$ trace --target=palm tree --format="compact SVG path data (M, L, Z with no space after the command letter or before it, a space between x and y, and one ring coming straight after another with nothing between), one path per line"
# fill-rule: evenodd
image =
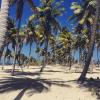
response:
M4 49L2 48L4 44L4 38L5 34L7 31L7 22L9 10L9 0L2 0L0 14L0 24L1 22L0 27L0 49Z
M71 60L72 60L72 54L71 53L72 52L72 42L74 41L72 40L72 35L71 35L71 32L69 32L67 28L63 28L61 34L60 34L60 38L59 38L63 46L62 48L64 48L64 51L65 51L65 61L67 56L68 57L68 63L69 63L69 66L71 70ZM66 61L65 62L66 62Z
M37 36L36 38L35 28L35 24L34 26L33 24L29 22L27 28L25 30L25 34L26 32L25 37L25 42L27 46L28 44L30 49L29 50L29 58L28 61L29 59L28 63L28 67L29 69L31 55L32 47L33 43L38 42L36 40Z
M44 39L44 52L45 50L44 57L44 61L42 62L44 62L42 67L40 71L42 72L45 66L46 66L47 60L47 54L48 48L49 38L52 33L56 33L53 31L58 31L60 28L60 26L56 18L58 16L62 13L60 13L61 11L60 9L58 12L57 7L54 6L53 8L52 5L53 7L53 2L55 1L49 0L44 0L44 2L42 2L42 6L37 8L37 12L34 16L33 14L31 18L30 16L30 21L32 21L36 24L38 24L38 27L39 25L41 31L40 31ZM39 23L36 23L37 22Z
M79 82L80 81L84 82L85 78L86 75L90 64L91 58L93 54L94 46L95 42L95 38L97 31L98 20L100 13L100 5L99 0L97 0L96 10L95 15L96 13L94 22L93 27L93 33L91 37L91 40L89 45L89 49L88 52L89 50L87 57L84 67L83 71L80 76L79 78Z
M91 59L91 58L93 51L93 46L94 48L93 44L94 44L93 42L95 41L96 29L98 28L96 28L97 26L96 25L97 21L94 22L95 18L95 6L97 2L95 1L97 0L83 0L82 3L83 4L79 4L76 2L72 3L71 9L75 10L74 11L74 15L70 18L72 20L73 18L75 22L78 22L78 24L75 29L76 29L75 32L80 34L83 35L83 32L84 28L88 30L87 31L86 34L85 34L88 40L88 43L85 43L84 50L87 49L88 51L88 53L86 59L85 66L83 70L83 72L80 77L79 80L85 79L85 76L88 70ZM83 79L82 77L83 75Z
M75 28L75 34L76 32L78 36L78 40L80 41L77 41L78 45L77 43L79 50L79 58L82 58L82 54L84 50L85 48L86 50L86 46L84 46L88 44L81 38L83 38L83 34L84 35L87 37L88 41L89 44L92 33L92 29L94 17L95 15L94 16L95 8L96 7L94 7L96 3L96 1L94 0L82 0L82 3L79 4L78 2L73 2L71 6L71 10L72 8L74 13L70 18L70 20L74 20L75 23L78 22L78 26L77 24ZM82 59L80 59L79 62L82 62ZM84 33L85 31L85 35Z

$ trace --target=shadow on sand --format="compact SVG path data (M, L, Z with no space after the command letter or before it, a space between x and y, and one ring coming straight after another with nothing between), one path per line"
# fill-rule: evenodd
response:
M97 100L100 100L100 79L99 78L95 79L91 78L89 79L88 79L82 84L80 84L80 87L84 87L88 88L89 92L90 90L92 95L97 95Z
M26 71L22 72L18 70L15 70L14 72L14 76L23 75L29 75L33 76L38 75L36 76L40 75L40 72L36 71L37 72L24 72ZM11 69L7 69L3 71L6 73L12 73L12 70ZM43 74L50 75L49 73L41 73Z
M31 96L35 93L48 92L50 89L51 85L55 85L63 87L68 87L70 88L71 86L66 84L66 82L64 81L56 81L44 79L36 78L37 79L25 78L21 78L11 77L7 77L3 79L0 79L0 93L8 92L13 91L20 90L20 93L12 100L20 100L26 91L27 91L29 97L30 96Z

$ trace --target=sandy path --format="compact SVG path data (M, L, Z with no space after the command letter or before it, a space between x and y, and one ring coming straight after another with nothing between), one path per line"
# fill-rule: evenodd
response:
M23 78L19 80L23 81L21 80L24 78L26 79L27 77L31 79L29 80L24 80L23 83L18 84L19 86L17 87L18 88L12 87L14 85L12 84L9 85L13 85L9 88L13 88L14 91L7 91L3 93L0 94L0 100L97 100L96 97L91 95L91 91L90 93L87 88L81 87L73 80L76 80L79 76L81 74L77 73L67 73L65 69L66 68L62 68L59 66L47 66L45 70L39 77L37 72L39 69L40 68L36 67L28 69L24 69L25 72L28 72L28 74L23 75L18 75L14 77L17 78ZM2 79L4 77L8 77L10 76L9 72L7 73L3 72L0 69L0 79ZM35 87L30 87L29 85L31 84L28 84L28 87L25 91L24 82L29 83L32 78L34 80L34 84L33 81L32 81L31 85ZM98 74L92 74L92 76L98 76ZM20 85L22 85L22 88L18 89ZM91 75L89 75L87 76L90 77ZM16 85L18 80L17 79L16 83ZM9 71L7 70L6 70L6 72ZM29 73L30 73L32 74L29 75ZM34 72L35 74L32 73ZM16 90L17 89L19 90Z

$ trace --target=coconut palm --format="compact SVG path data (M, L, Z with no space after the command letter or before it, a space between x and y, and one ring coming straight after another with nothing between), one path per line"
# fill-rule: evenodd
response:
M0 30L0 49L4 49L1 47L3 47L4 43L4 37L7 31L7 22L9 10L9 0L2 0L1 8L0 15L0 24L1 22L0 27L1 27Z
M78 49L79 47L79 53L80 57L78 58L83 58L82 57L82 50L83 52L86 48L87 50L89 45L86 45L90 43L90 41L92 33L93 22L95 14L94 11L95 13L95 7L96 1L94 0L85 0L84 2L83 0L81 4L80 4L77 2L73 2L71 8L72 10L73 8L74 14L74 15L70 17L70 20L72 20L73 18L74 22L78 22L78 26L77 24L75 28L75 33L77 33L79 41L78 43L79 45ZM86 43L82 41L84 39L82 39L84 36L85 34L85 36L87 39L86 38ZM83 61L80 59L81 63Z
M88 56L87 54L84 70L85 68L84 72L83 70L84 74L82 74L82 76L78 79L81 80L83 75L84 78L82 79L84 80L86 74L91 60L91 56L93 52L93 43L94 45L93 41L95 41L95 37L93 37L95 33L96 36L96 28L97 30L96 26L97 28L96 24L97 22L95 21L94 23L95 17L95 13L96 15L95 10L97 2L96 0L83 0L82 3L78 4L78 2L76 2L72 3L71 9L73 9L74 13L74 14L70 19L72 20L73 18L75 22L78 22L78 24L75 29L77 29L74 31L82 36L85 34L83 34L85 29L86 36L88 38L84 40L89 40L84 43L85 47L84 45L84 50L87 49L88 51ZM86 31L87 29L87 33ZM97 18L96 19L97 21Z
M79 81L83 81L82 82L86 79L85 78L86 75L90 64L91 58L93 54L94 46L95 42L95 38L97 31L98 20L100 13L100 5L99 0L97 0L96 10L95 14L95 18L93 26L93 33L91 37L91 40L89 46L89 50L86 61L84 67L83 71L80 77L79 76Z
M70 67L71 69L71 65L72 55L71 56L72 48L72 40L73 42L71 32L69 32L67 28L63 28L61 34L60 33L60 38L59 38L61 42L62 46L63 44L62 48L64 48L65 53L65 61L67 58L66 57L68 57L69 68Z
M29 22L27 28L25 28L25 44L30 46L29 49L30 47L29 52L29 58L28 67L29 69L31 55L32 47L33 43L34 43L38 42L36 40L37 36L36 38L35 27L35 25L34 24Z
M52 7L53 5L53 1L51 0L46 0L42 1L42 6L37 8L37 12L39 13L35 13L37 14L31 16L29 19L29 21L32 21L36 24L38 24L39 27L41 31L40 31L42 35L44 38L44 51L45 49L44 58L44 62L42 67L40 71L42 72L45 66L46 66L47 58L47 52L48 48L49 38L52 33L52 32L57 31L60 29L60 26L56 18L56 17L60 15L61 10L60 9L57 13L57 7ZM38 23L36 23L37 21Z

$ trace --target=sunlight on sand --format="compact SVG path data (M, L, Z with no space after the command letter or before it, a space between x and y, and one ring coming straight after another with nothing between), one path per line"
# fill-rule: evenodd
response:
M42 74L41 75L37 72L41 69L39 68L41 67L35 66L28 68L30 69L24 68L24 73L21 72L20 68L17 68L16 73L15 71L15 76L11 77L10 72L11 74L11 66L5 66L5 68L3 72L0 68L0 100L97 100L97 97L91 93L88 89L89 88L82 87L78 84L77 84L75 80L79 77L80 73L68 73L67 70L65 70L64 66L63 68L60 66L47 66ZM88 74L87 77L96 77L100 76L100 73L96 73L92 74Z

